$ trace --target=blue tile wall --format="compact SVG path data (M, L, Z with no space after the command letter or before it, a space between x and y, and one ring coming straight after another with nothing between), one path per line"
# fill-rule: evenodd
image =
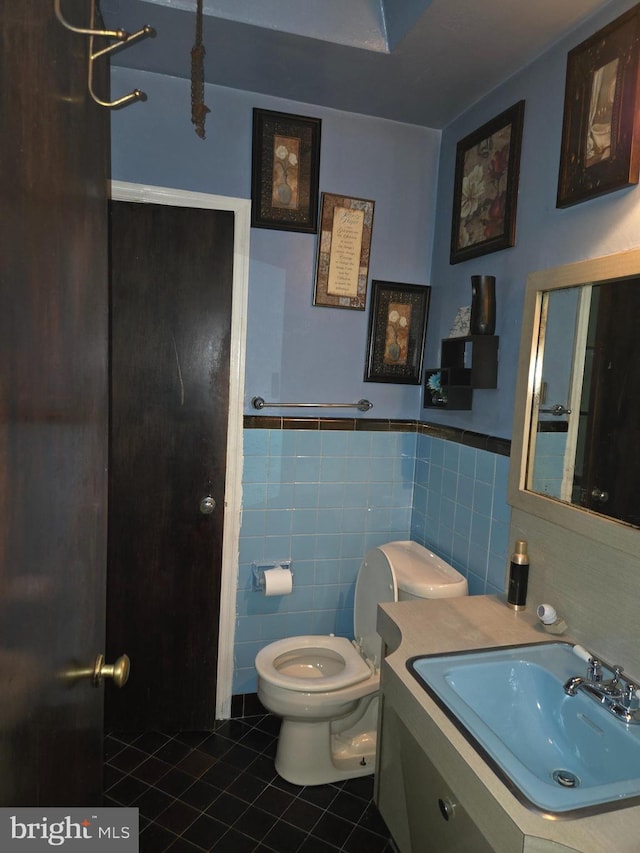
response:
M391 540L412 538L438 552L468 577L471 594L500 591L504 588L509 516L506 501L507 458L415 433L319 430L245 429L244 436L243 512L240 538L233 694L251 693L256 691L255 655L260 648L276 639L308 633L331 633L352 638L353 602L356 576L363 554L371 547ZM291 596L266 597L252 589L252 564L291 560L295 584Z
M506 499L509 459L504 456L420 434L417 439L411 538L432 549L467 577L470 594L498 593L505 589L510 512Z

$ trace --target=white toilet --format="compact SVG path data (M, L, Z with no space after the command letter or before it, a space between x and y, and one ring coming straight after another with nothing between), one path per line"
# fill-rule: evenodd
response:
M354 620L355 642L331 635L314 635L291 637L271 643L258 652L255 663L258 676L258 696L265 708L282 718L275 764L278 774L289 782L299 785L323 784L374 773L375 761L381 640L376 631L377 604L381 602L466 596L468 592L467 580L451 566L416 542L396 541L370 549L360 567L355 589Z

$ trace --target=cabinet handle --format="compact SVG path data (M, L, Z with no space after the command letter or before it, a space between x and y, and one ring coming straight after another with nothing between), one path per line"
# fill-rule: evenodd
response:
M455 816L455 810L456 804L449 799L438 798L438 804L442 817L447 821L452 820Z

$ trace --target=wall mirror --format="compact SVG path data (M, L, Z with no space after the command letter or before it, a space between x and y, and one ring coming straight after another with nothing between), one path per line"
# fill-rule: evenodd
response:
M640 336L636 328L640 312L640 249L533 273L527 279L519 366L508 500L514 506L595 539L608 541L612 546L637 554L640 543Z

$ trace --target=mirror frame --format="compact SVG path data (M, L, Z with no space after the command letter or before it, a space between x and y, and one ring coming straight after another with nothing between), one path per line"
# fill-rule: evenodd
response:
M526 285L516 392L507 499L511 506L610 547L637 557L640 546L640 529L594 512L525 489L527 464L532 432L531 416L533 405L538 344L541 322L543 292L585 284L595 284L640 276L640 248L629 251L572 263L532 273L528 276Z

